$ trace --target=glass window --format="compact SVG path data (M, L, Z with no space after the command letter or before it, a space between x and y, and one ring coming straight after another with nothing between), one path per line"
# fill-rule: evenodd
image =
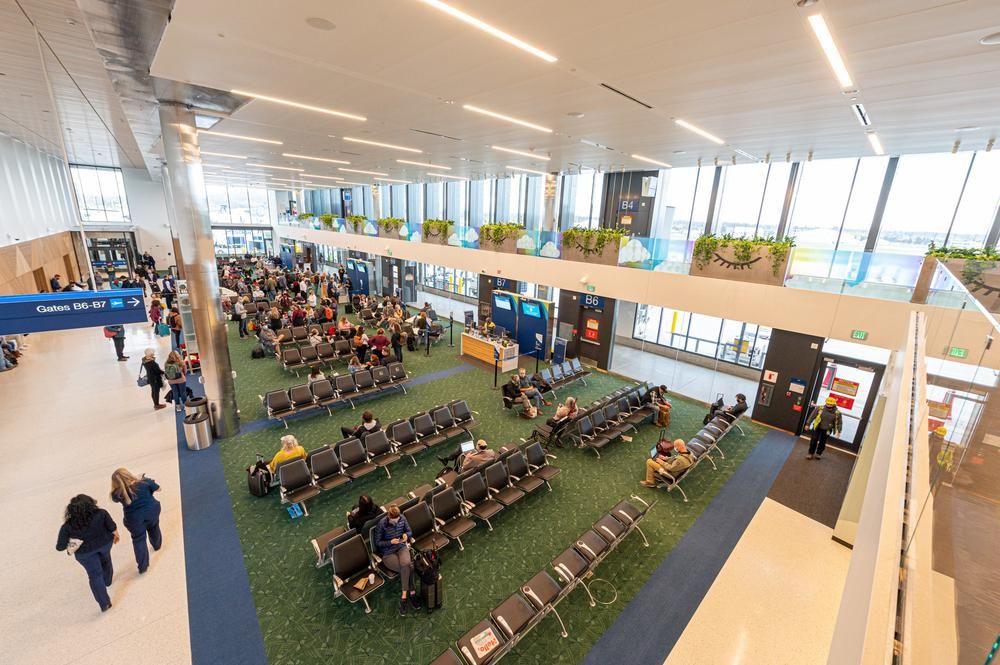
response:
M585 169L576 174L567 174L562 177L560 216L560 229L564 230L573 227L590 228L599 226L599 211L603 186L603 174L593 170Z
M947 240L947 246L973 248L983 247L989 230L995 218L1000 195L1000 151L976 152L968 179L951 228Z
M248 189L250 209L250 219L252 224L270 224L270 220L267 190L256 188ZM329 197L327 194L327 210L329 210Z
M210 220L212 224L226 224L231 222L227 188L225 184L206 184Z
M83 221L104 222L129 222L130 218L121 169L114 168L71 165L70 168L76 191Z
M471 181L469 187L470 191L469 202L469 221L470 225L478 227L490 221L492 212L493 179Z
M407 198L407 215L406 220L408 224L415 225L421 224L423 220L423 186L419 184L406 184Z
M656 343L659 332L662 308L643 304L639 304L637 307L633 333L634 338L653 343Z
M761 163L724 167L720 187L720 202L714 228L716 233L721 235L728 234L736 236L751 237L756 233L758 219L768 178L769 165Z
M756 235L764 237L777 236L781 216L786 198L790 173L793 166L789 163L772 163L769 166L767 181L760 210L756 231Z
M880 195L889 159L888 157L867 157L860 160L850 199L837 246L837 250L861 251L865 248Z
M444 192L444 183L425 183L425 219L438 219L442 218L444 214L443 204Z
M447 218L459 225L467 224L467 212L466 183L464 182L447 182L445 186L446 188L447 204L446 208Z
M956 208L962 186L967 174L973 153L965 152L956 154L945 153L906 155L900 157L884 213L876 246L878 251L914 254L923 254L930 242L943 243Z
M818 160L800 164L801 173L786 235L794 236L797 246L831 249L835 247L840 231L859 160L853 158Z
M525 227L531 229L541 229L543 225L544 215L544 196L545 178L541 176L524 177L525 187Z
M407 206L407 185L394 185L390 187L391 192L390 196L391 204L391 216L397 218L408 219Z

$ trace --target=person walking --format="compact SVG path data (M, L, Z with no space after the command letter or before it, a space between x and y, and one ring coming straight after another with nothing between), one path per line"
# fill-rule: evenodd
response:
M119 468L111 475L111 501L122 504L124 513L123 522L131 537L139 574L144 574L149 566L149 553L147 545L147 537L155 552L162 547L162 535L159 525L161 506L159 501L154 497L154 493L160 490L160 486L152 479L144 476L137 477L125 468Z
M163 388L163 371L158 364L155 358L155 350L151 348L145 348L144 355L142 361L142 370L145 371L149 387L150 387L154 410L165 409L166 405L160 403L160 394Z
M176 291L176 283L175 283L172 275L169 274L163 278L163 284L161 292L166 302L167 309L173 309L173 301Z
M167 325L170 327L171 335L172 350L177 351L180 349L182 343L183 327L183 323L177 307L171 307L167 319Z
M110 550L120 540L116 524L108 512L98 507L96 500L86 494L79 494L71 499L65 511L65 520L58 533L56 550L71 553L87 572L91 591L103 613L113 606L107 591L113 580L113 568Z
M403 334L400 325L397 323L393 323L391 329L392 331L390 341L393 350L393 354L398 361L402 361L403 353Z
M821 459L826 446L827 439L831 434L835 436L842 430L842 415L837 405L837 400L832 396L828 396L823 407L815 407L808 421L812 429L808 453L806 459Z
M120 362L128 360L129 356L124 355L125 332L124 325L116 324L105 327L105 335L111 338L113 343L117 358Z
M245 295L242 298L238 299L233 308L233 316L237 319L239 327L239 335L241 339L249 336L248 327L246 304L249 300Z
M187 390L186 385L186 377L184 369L184 362L180 355L177 351L172 351L169 355L164 367L164 374L171 389L175 407L175 411L181 411L186 401Z
M162 318L162 310L160 302L156 297L152 301L148 312L149 314L152 327L155 331Z

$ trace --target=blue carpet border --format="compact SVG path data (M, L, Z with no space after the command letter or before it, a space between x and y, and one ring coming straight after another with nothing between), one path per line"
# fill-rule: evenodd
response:
M773 430L767 432L682 538L583 660L583 665L601 665L621 661L626 654L629 665L662 665L678 640L765 497L793 448L795 439L791 435ZM669 509L669 500L661 501L654 510Z

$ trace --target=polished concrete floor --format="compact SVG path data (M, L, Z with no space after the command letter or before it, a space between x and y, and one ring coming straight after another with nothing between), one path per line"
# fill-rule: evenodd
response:
M131 360L117 363L112 345L99 328L37 334L26 337L29 346L17 369L0 374L0 398L4 414L2 427L5 471L0 477L0 514L4 514L4 538L0 539L1 581L4 608L0 615L0 633L3 644L0 662L20 665L105 664L115 661L167 665L189 663L188 618L181 522L177 445L173 408L154 412L148 388L138 389L135 381L144 347L156 347L161 363L169 351L168 338L154 338L146 325L127 326L126 351ZM89 494L114 517L122 540L111 551L116 574L109 590L114 607L102 615L89 590L86 574L74 558L54 549L68 499L79 492ZM152 554L147 574L139 577L129 536L122 523L122 508L108 499L111 472L122 466L154 478L161 486L163 548Z

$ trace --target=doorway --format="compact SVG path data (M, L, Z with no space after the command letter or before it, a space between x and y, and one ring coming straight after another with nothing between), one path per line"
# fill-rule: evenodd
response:
M861 445L886 366L842 356L824 353L821 358L819 372L815 381L815 389L809 404L808 414L812 412L816 405L823 405L829 396L837 400L843 423L842 430L837 436L830 436L828 443L855 453L860 450ZM803 422L803 431L808 423Z

